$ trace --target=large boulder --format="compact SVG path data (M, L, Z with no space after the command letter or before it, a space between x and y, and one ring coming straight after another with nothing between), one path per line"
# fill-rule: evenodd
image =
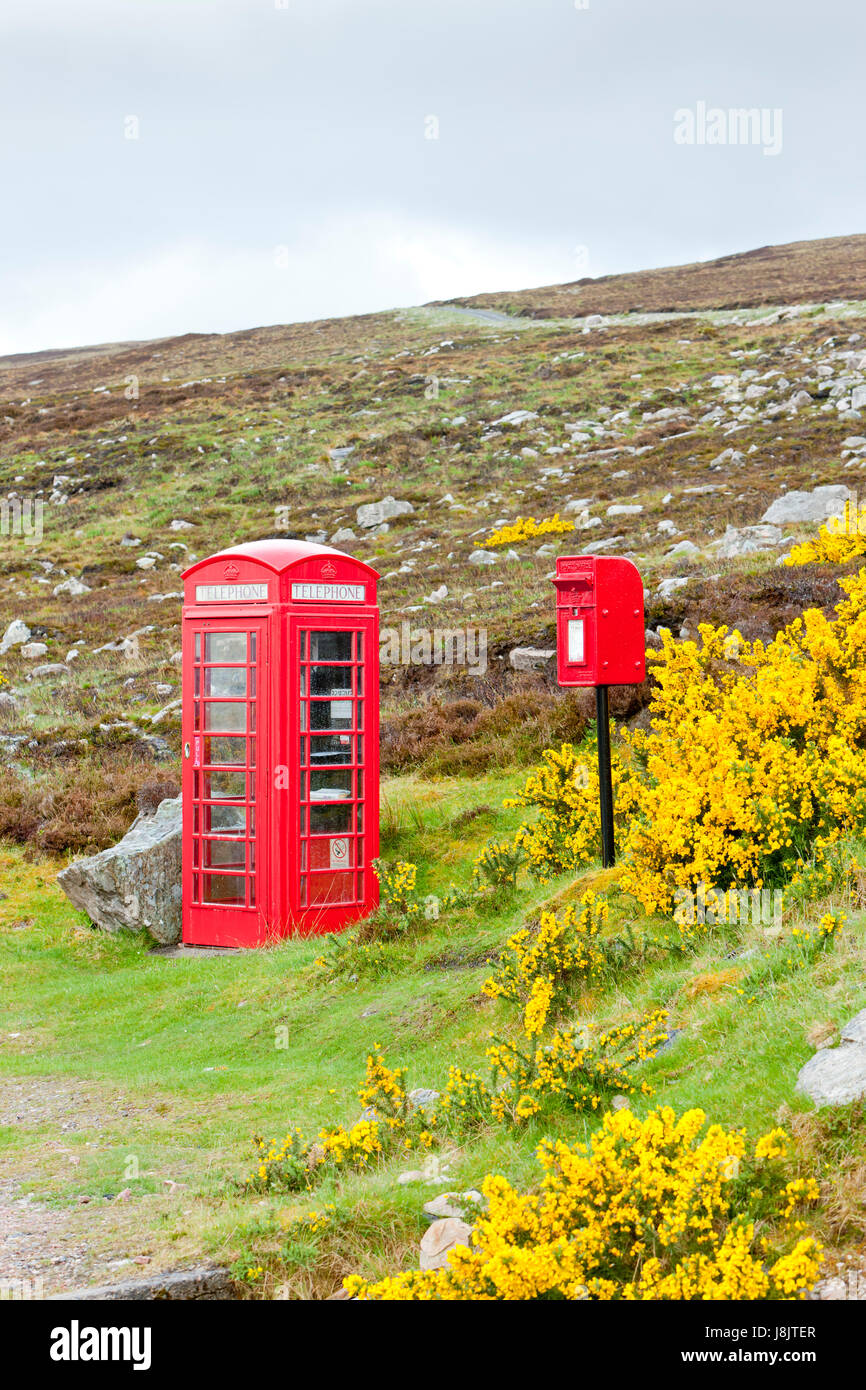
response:
M847 1104L866 1097L866 1008L853 1017L841 1031L839 1046L832 1048L822 1048L803 1066L798 1075L796 1086L798 1092L809 1096L818 1106Z
M122 840L97 855L74 861L58 875L58 882L74 905L87 914L95 925L106 931L147 931L158 942L166 944L177 942L181 935L181 797L162 801L153 814L139 816Z
M812 492L792 490L775 500L760 519L765 524L783 525L791 523L823 522L832 516L842 516L845 504L849 496L849 489L844 485L823 485L815 488Z
M398 500L389 495L380 501L359 506L356 511L356 520L358 525L365 529L378 526L394 518L414 513L414 508L410 502L403 500Z

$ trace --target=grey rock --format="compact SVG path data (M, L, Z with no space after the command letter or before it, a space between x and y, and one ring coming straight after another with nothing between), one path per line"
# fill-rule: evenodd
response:
M28 643L32 633L26 623L17 619L9 623L0 642L0 655L4 655L13 646Z
M526 672L541 669L555 656L555 649L539 649L528 647L518 647L511 650L509 654L509 663L513 670Z
M54 596L67 595L72 597L76 597L91 592L90 587L75 577L70 577L54 587L53 592Z
M866 1010L862 1010L847 1023L842 1031L839 1046L832 1048L820 1048L798 1073L796 1091L809 1096L818 1106L847 1104L866 1096Z
M662 580L659 584L657 590L657 595L663 599L667 599L678 589L687 585L688 579L684 577L671 577Z
M356 511L356 520L358 525L365 529L377 526L394 518L414 513L414 508L410 502L402 500L398 500L389 495L379 502L366 504L359 506Z
M506 425L512 427L518 427L527 422L538 418L537 413L529 410L515 410L492 422L493 426Z
M775 548L782 542L782 531L778 526L769 524L757 525L738 528L729 525L721 539L712 546L720 558L731 558Z
M355 532L349 527L341 527L331 535L331 544L339 545L356 539Z
M611 504L606 510L606 515L613 517L618 516L631 516L639 514L644 510L642 504Z
M355 446L343 446L328 449L328 456L330 460L335 467L339 465L355 453Z
M435 1105L440 1100L440 1092L430 1088L419 1087L409 1092L407 1098L412 1105L416 1107L426 1107Z
M822 522L835 515L842 516L845 503L849 496L849 489L844 485L822 485L810 492L793 490L776 499L762 516L762 523L784 524L795 522Z
M35 678L39 678L53 676L59 676L68 677L70 673L66 665L62 663L45 663L33 668L31 675Z
M469 554L467 563L478 566L489 566L496 563L496 557L491 551L487 550L476 549Z
M96 855L74 861L57 875L58 883L75 906L86 913L95 925L108 932L145 930L157 941L166 945L177 941L181 933L181 797L162 801L153 815L139 817L120 842Z
M26 659L31 660L47 655L48 649L46 643L38 642L28 642L21 646L21 656Z
M430 1222L454 1217L465 1220L467 1214L472 1214L472 1208L485 1206L486 1202L481 1192L471 1189L466 1191L443 1193L423 1205L423 1212Z
M840 1036L841 1042L849 1042L866 1045L866 1008L852 1018L842 1029Z
M472 1229L465 1221L457 1217L447 1217L432 1224L425 1233L421 1241L419 1262L421 1270L434 1270L448 1266L448 1253L459 1245L469 1246Z
M227 1269L216 1267L197 1267L192 1269L156 1274L147 1279L123 1281L113 1284L86 1287L48 1296L47 1301L135 1301L164 1300L176 1301L229 1299L233 1297L234 1286L231 1274Z

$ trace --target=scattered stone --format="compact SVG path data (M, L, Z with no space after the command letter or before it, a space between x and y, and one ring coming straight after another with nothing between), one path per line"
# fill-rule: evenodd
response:
M639 514L644 510L642 504L611 504L606 511L606 515L611 516L631 516Z
M414 1089L408 1093L407 1098L413 1107L426 1107L433 1106L440 1100L440 1092L430 1088L419 1087Z
M472 1206L479 1207L486 1205L485 1199L480 1191L473 1189L462 1192L443 1193L423 1205L423 1212L431 1222L451 1218L465 1219L467 1214L471 1214Z
M367 529L378 526L383 523L397 517L414 513L414 507L408 501L396 499L389 495L380 501L359 506L356 511L356 521L360 527Z
M670 597L676 590L687 585L688 581L687 577L671 577L662 580L659 584L656 592L659 597L666 599Z
M544 668L549 661L556 655L555 649L539 649L528 647L518 647L511 650L509 654L509 665L516 671L528 672Z
M476 549L469 554L468 563L477 566L489 566L496 563L496 557L491 551L487 550Z
M688 540L683 540L666 552L667 556L674 557L680 555L686 556L699 554L700 550L697 545Z
M492 422L494 426L504 425L512 427L517 427L527 422L538 418L537 413L529 410L515 410Z
M159 942L166 944L178 941L181 931L181 797L162 801L152 815L140 815L120 842L94 856L74 861L58 874L57 881L74 905L87 914L95 925L108 932L146 930Z
M4 655L13 646L27 643L31 636L31 631L25 622L16 619L9 623L0 642L0 655Z
M35 678L40 678L52 676L59 676L68 677L70 673L66 665L62 663L46 663L33 668L31 675Z
M67 595L75 597L91 592L90 587L75 577L71 577L53 587L53 592L54 596Z
M840 517L844 511L844 506L849 497L849 489L843 485L825 485L817 487L811 492L793 490L776 499L766 511L761 519L763 523L783 524L797 522L822 522L835 515Z
M39 658L47 654L48 648L46 643L38 642L27 642L21 648L21 656L25 659L30 660Z
M800 1093L808 1095L817 1106L847 1104L866 1096L866 1008L853 1017L841 1031L840 1044L836 1047L821 1047L799 1072L795 1089Z
M158 1273L145 1280L125 1281L111 1285L92 1286L48 1296L47 1301L69 1300L108 1301L134 1301L163 1300L178 1301L227 1299L233 1296L234 1285L231 1274L227 1269L215 1267L197 1267L187 1270Z
M176 532L193 529L194 524L182 519L175 519L170 522L170 530Z
M421 1270L434 1270L446 1267L448 1263L447 1254L458 1246L469 1246L473 1228L459 1217L449 1217L433 1223L425 1233L421 1241L419 1262Z
M739 529L729 525L721 539L714 543L713 547L720 558L732 558L777 547L783 540L781 529L777 526L768 524L761 524L754 526L748 526Z
M355 532L349 527L341 527L331 535L331 543L336 545L346 543L356 539Z
M339 465L354 454L356 450L356 446L342 446L328 449L328 456L333 465Z

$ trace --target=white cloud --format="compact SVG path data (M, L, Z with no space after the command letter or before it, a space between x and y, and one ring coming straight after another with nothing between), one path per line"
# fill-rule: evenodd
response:
M487 290L549 282L575 275L566 248L504 241L485 232L415 222L381 213L337 218L301 228L291 243L232 248L215 242L190 241L163 249L145 259L119 258L111 262L85 263L70 281L69 266L59 260L12 282L3 290L4 312L0 335L0 354L123 340L153 338L188 332L219 332L259 325L361 313Z

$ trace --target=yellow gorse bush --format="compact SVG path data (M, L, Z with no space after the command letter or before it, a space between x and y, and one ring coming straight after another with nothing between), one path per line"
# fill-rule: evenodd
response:
M491 548L507 544L513 544L547 534L566 533L574 530L574 523L559 516L558 511L553 517L539 521L531 517L525 518L519 517L513 522L498 528L481 544L486 547Z
M601 973L606 957L598 944L609 913L608 904L591 891L582 896L579 910L569 905L558 918L554 912L543 912L535 935L524 927L509 938L495 974L484 982L483 992L489 996L509 999L525 1008L524 1029L528 1036L536 1036L541 1032L551 1010L559 1008L566 1002L575 983L592 981Z
M814 1239L796 1238L795 1212L817 1195L814 1183L786 1182L781 1165L755 1157L748 1166L774 1204L779 1231L776 1248L759 1239L747 1205L748 1182L735 1181L746 1159L743 1134L706 1123L704 1112L694 1109L677 1118L669 1107L639 1119L626 1109L607 1116L588 1144L543 1141L537 1152L542 1174L538 1191L520 1193L503 1176L489 1175L482 1186L489 1208L477 1221L471 1243L449 1252L447 1267L433 1271L410 1271L373 1283L352 1275L344 1286L361 1300L711 1299L798 1298L815 1282L822 1253Z
M651 729L624 733L613 766L615 806L623 825L621 886L635 895L647 912L671 910L676 889L710 883L724 889L740 883L756 887L782 882L809 853L820 856L832 842L866 824L866 569L839 581L846 595L831 622L819 610L808 610L768 643L749 643L723 626L699 625L699 641L677 641L664 632L662 650L647 652L656 683L650 707ZM592 758L564 745L559 753L549 749L519 796L507 804L538 807L537 819L519 829L517 837L538 876L581 865L596 856L598 843L598 786Z
M848 499L845 503L843 518L833 518L819 528L818 536L814 539L794 546L784 561L785 566L800 566L810 563L844 563L866 553L866 504L858 508L857 503Z
M254 1141L258 1157L257 1165L246 1181L247 1186L259 1191L310 1189L323 1171L349 1168L362 1171L394 1154L399 1142L402 1148L429 1148L432 1141L430 1129L436 1122L436 1116L411 1103L405 1090L405 1071L386 1067L380 1048L376 1046L367 1056L364 1080L358 1091L358 1098L366 1108L365 1114L350 1128L338 1125L322 1128L314 1141L307 1141L299 1129L290 1130L282 1142L268 1143L257 1136Z

